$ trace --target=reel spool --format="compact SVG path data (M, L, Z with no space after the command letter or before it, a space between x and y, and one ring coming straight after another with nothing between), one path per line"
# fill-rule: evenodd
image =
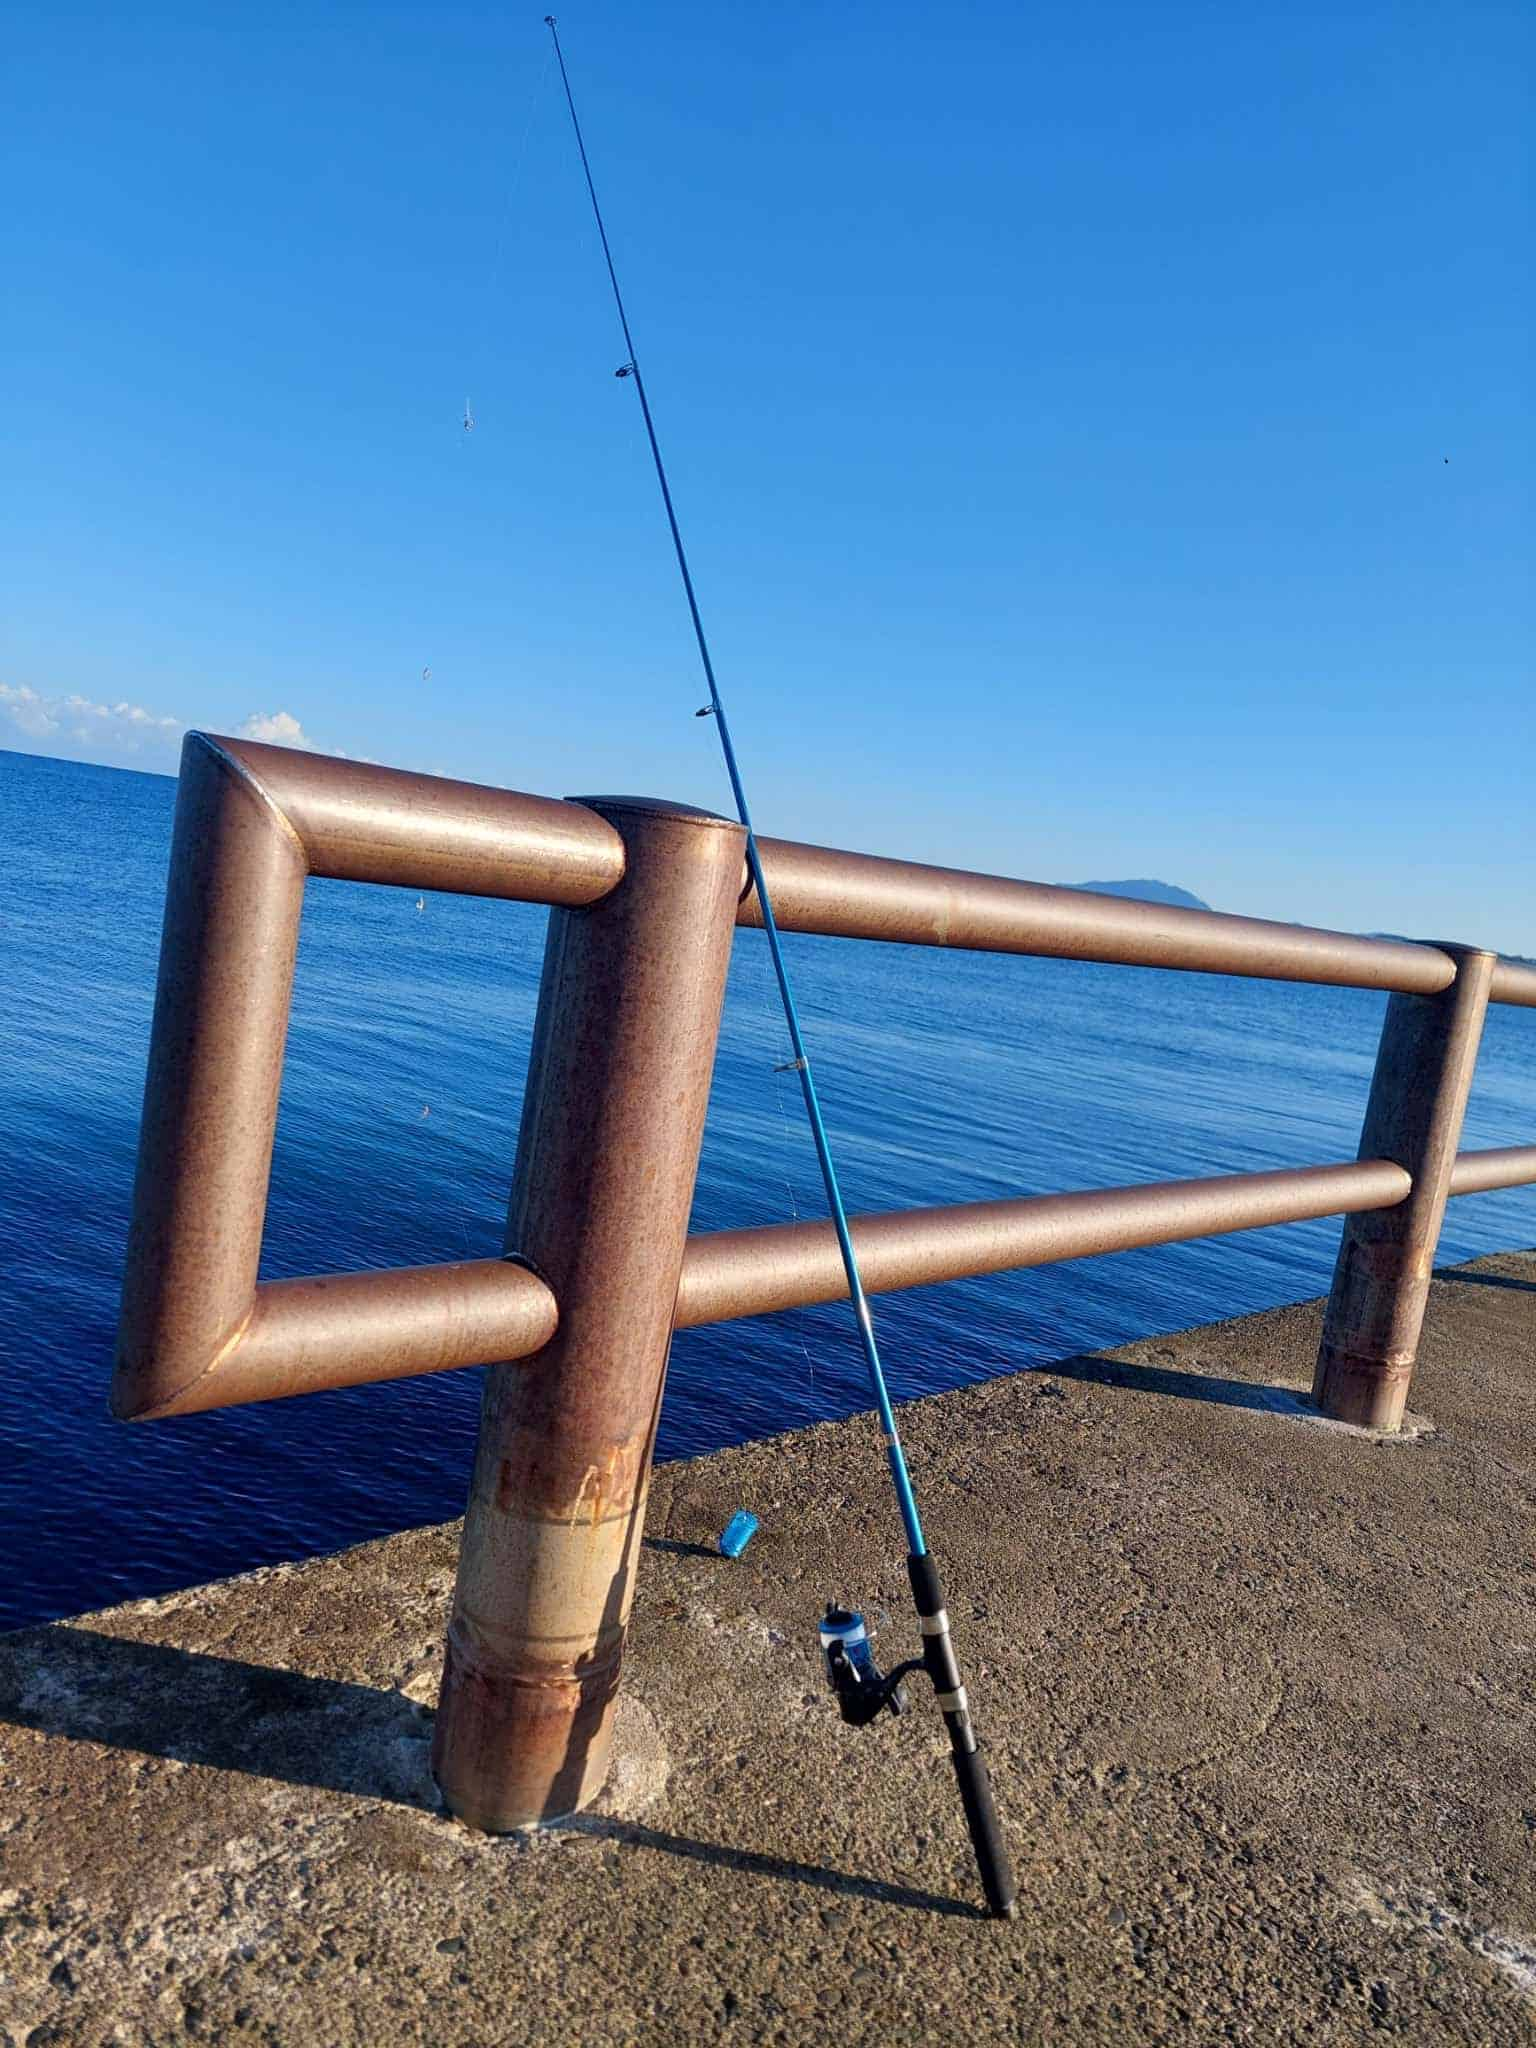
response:
M882 1676L875 1663L864 1617L859 1613L829 1602L818 1630L830 1687L837 1696L841 1717L849 1726L866 1727L885 1709L898 1716L908 1707L902 1681L913 1671L922 1668L922 1659L909 1660Z

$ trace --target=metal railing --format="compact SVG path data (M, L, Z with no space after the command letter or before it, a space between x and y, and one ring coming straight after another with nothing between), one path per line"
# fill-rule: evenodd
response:
M115 1413L139 1420L474 1364L491 1364L436 1736L435 1769L456 1813L493 1829L574 1811L601 1785L667 1347L673 1330L846 1297L846 1282L831 1222L686 1233L733 930L761 923L737 825L688 808L623 797L561 802L192 733L183 756L113 1394ZM855 1218L853 1236L871 1292L1324 1216L1347 1218L1313 1389L1324 1414L1390 1431L1400 1424L1446 1199L1536 1181L1536 1146L1456 1152L1486 1004L1536 1005L1536 970L1477 949L1377 939L1146 903L764 839L759 852L780 927L787 931L1382 989L1390 994L1358 1161ZM502 1258L264 1283L257 1276L304 883L310 875L544 903L552 912Z

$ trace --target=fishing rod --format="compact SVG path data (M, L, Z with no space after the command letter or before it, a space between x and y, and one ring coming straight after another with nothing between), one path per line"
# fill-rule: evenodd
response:
M900 1714L905 1704L902 1682L912 1671L927 1671L948 1731L959 1790L989 1910L997 1917L1013 1918L1017 1894L950 1633L940 1577L926 1543L890 1398L868 1303L729 724L714 668L656 429L598 197L554 16L546 16L626 350L617 377L634 381L709 696L700 716L713 716L738 817L746 833L746 863L758 901L813 1142L842 1259L859 1339L882 1429L908 1547L907 1568L922 1639L922 1654L883 1675L876 1669L862 1615L830 1603L818 1630L830 1681L845 1723L866 1727L884 1711Z

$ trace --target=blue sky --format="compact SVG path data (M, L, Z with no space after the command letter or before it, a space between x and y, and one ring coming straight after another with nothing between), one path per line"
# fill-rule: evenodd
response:
M923 5L745 8L593 2L560 20L721 672L763 830L1048 879L1158 874L1233 910L1536 949L1536 692L1532 685L1532 23L1520 6ZM1 336L7 482L0 509L0 744L170 770L180 727L286 720L316 746L553 793L619 787L727 804L644 444L538 7L61 7L11 15Z

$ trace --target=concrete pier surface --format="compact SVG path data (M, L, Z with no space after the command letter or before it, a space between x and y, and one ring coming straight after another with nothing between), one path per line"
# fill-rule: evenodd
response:
M1322 1305L1307 1303L914 1403L902 1419L1022 1888L1017 1923L983 1920L939 1717L917 1683L912 1714L861 1732L842 1727L822 1680L814 1624L829 1595L890 1613L876 1649L887 1664L915 1649L897 1522L872 1424L829 1424L657 1473L639 1582L613 1782L593 1813L537 1836L478 1837L440 1813L426 1766L458 1525L422 1531L0 1639L0 2043L498 2044L955 2040L1081 2043L1529 2043L1536 2038L1536 1253L1487 1258L1436 1277L1406 1436L1388 1440L1317 1420L1295 1397L1310 1383ZM708 1548L740 1505L763 1525L737 1563Z

